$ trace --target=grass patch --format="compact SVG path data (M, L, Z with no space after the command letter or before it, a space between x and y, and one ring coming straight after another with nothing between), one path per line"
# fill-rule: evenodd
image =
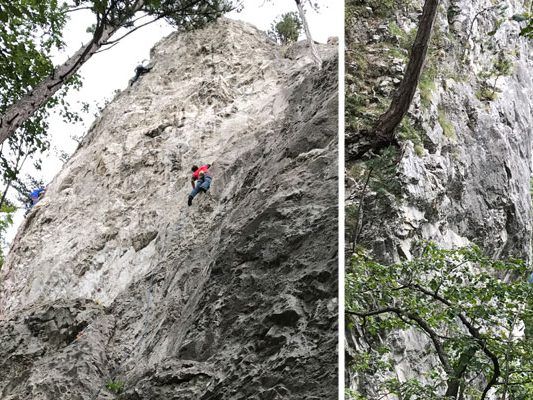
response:
M456 133L455 129L453 125L448 119L444 110L443 109L439 109L438 114L438 121L443 130L444 136L450 139L456 139Z
M418 156L422 156L424 153L424 148L421 134L422 132L414 126L412 122L406 117L402 121L398 129L398 138L402 141L410 141L413 143L415 152Z
M504 76L508 76L512 74L514 70L514 64L512 59L508 58L504 53L500 53L498 56L491 69L487 71L481 71L478 75L481 81L480 88L476 92L476 97L482 101L491 101L496 100L500 91L497 87L497 83L500 77ZM493 79L493 84L489 81Z
M388 17L392 16L397 9L399 4L402 2L398 0L367 0L367 5L371 7L375 15L381 17Z
M124 388L124 383L120 381L115 381L111 380L106 383L106 388L111 392L115 394L119 394L123 392Z
M414 146L414 150L417 155L417 156L422 157L424 154L425 149L424 149L423 145L419 144L417 144Z
M419 83L419 88L420 92L421 102L424 107L429 107L431 103L432 95L436 88L437 68L432 64L428 62L421 75Z
M407 62L409 57L408 58L409 52L405 50L407 49L398 48L397 46L390 44L385 44L387 50L387 54L392 57L398 59L400 59Z
M406 50L410 50L413 44L416 35L417 29L415 28L407 32L402 29L394 21L389 23L388 28L390 33L397 38L399 43L400 47Z
M495 89L484 85L479 89L477 90L475 94L477 98L481 101L492 101L496 100L498 96Z

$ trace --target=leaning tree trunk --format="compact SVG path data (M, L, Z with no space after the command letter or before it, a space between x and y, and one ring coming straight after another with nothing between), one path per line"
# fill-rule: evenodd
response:
M373 129L369 132L361 132L346 139L347 153L348 160L355 160L361 158L367 151L372 150L378 153L381 149L393 145L399 146L394 134L395 130L402 120L409 108L417 88L429 45L433 26L436 17L439 0L426 0L424 5L417 32L411 51L405 74L397 90L394 94L390 105L387 111L381 115Z
M418 85L419 80L426 56L430 41L433 25L436 17L439 0L426 0L424 6L417 33L413 44L409 61L403 78L398 88L393 97L390 107L385 113L381 115L374 129L374 134L381 140L393 141L394 130L400 123L407 112L410 106Z
M0 143L2 143L11 135L29 118L41 107L61 88L64 83L74 75L85 62L101 48L121 26L119 24L113 25L102 23L93 36L92 40L87 44L83 46L63 64L55 69L52 74L14 104L7 108L5 112L0 119ZM131 11L135 12L141 9L145 2L144 0L138 0Z
M310 48L312 57L315 62L320 69L322 65L322 62L315 44L312 38L310 31L301 2L301 0L295 0L299 13L301 19L303 24L306 35Z

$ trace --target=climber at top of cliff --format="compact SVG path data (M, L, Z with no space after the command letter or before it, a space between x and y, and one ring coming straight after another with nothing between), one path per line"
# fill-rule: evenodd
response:
M205 164L199 167L197 165L193 165L191 169L192 173L191 180L191 184L193 188L191 192L188 197L188 205L191 206L193 198L200 192L207 192L210 186L212 179L208 171L212 164Z
M145 60L135 68L135 75L129 82L129 86L131 86L138 80L140 76L150 71L153 67L153 63L149 63L146 65L143 64Z
M37 204L39 200L43 197L46 191L46 188L42 186L40 186L32 191L30 194L31 203L30 208L36 204Z
M36 188L30 192L28 197L29 197L28 201L26 204L26 211L25 216L29 213L33 206L37 204L42 198L45 195L46 191L46 187L41 186L37 188Z

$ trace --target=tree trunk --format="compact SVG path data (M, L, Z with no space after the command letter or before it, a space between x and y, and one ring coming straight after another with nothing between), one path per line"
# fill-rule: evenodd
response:
M74 75L85 62L101 48L121 26L104 24L98 28L90 42L82 47L62 65L57 67L49 77L40 83L27 94L7 109L0 119L0 143L2 143L11 135L58 91L66 81ZM140 10L144 4L144 0L138 0L133 8L133 12Z
M299 13L301 19L303 24L307 39L309 44L312 57L317 66L321 69L322 62L315 44L312 38L310 31L301 2L301 0L295 0Z
M456 399L460 399L460 391L462 380L468 368L479 348L476 346L472 346L467 349L461 354L457 363L454 367L452 376L449 376L447 382L447 390L445 394L446 398Z
M0 210L4 204L5 201L7 196L8 191L11 185L12 181L11 180L7 182L6 187L4 190L4 191L0 200Z
M436 17L439 0L426 0L424 6L418 29L412 49L410 58L404 76L388 110L380 117L374 131L378 136L392 138L395 129L400 123L409 108L415 93L424 63L429 45L431 36L432 28Z
M429 45L433 26L436 17L439 0L426 0L424 6L417 33L412 47L409 61L403 78L397 90L394 95L389 109L379 117L377 124L374 128L371 141L381 148L386 143L395 144L394 131L408 111L417 88Z

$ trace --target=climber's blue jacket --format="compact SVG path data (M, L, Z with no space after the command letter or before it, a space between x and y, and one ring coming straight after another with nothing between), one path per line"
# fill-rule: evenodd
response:
M38 202L41 195L41 194L45 192L45 188L44 187L40 187L38 188L33 190L30 194L31 199L34 206L37 202Z

